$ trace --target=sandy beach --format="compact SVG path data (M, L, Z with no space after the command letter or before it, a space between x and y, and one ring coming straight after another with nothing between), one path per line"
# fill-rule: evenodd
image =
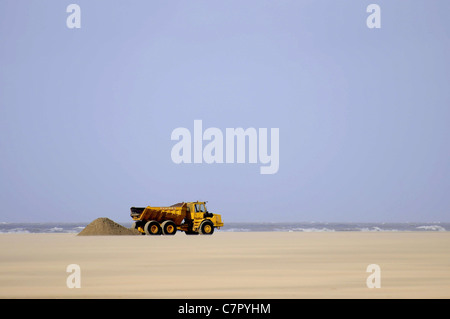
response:
M7 298L450 298L450 232L319 232L315 233L289 232L217 232L211 236L189 236L179 233L172 237L160 236L77 236L73 234L0 234L0 298ZM65 268L72 263L80 266L80 288L68 288L66 282L69 275ZM380 288L367 288L366 281L370 273L366 272L368 264L377 264L380 268Z

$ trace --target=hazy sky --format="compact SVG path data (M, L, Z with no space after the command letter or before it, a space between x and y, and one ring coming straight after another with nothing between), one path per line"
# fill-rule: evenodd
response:
M1 0L0 6L0 222L27 221L90 221L98 217L108 217L116 221L129 221L130 206L169 205L182 201L209 200L209 211L221 213L224 221L450 221L450 18L450 1L334 1L195 0L185 1L30 1ZM280 128L279 171L272 175L260 175L260 164L174 164L171 158L171 132L178 127L192 128L195 119L202 120L203 128ZM81 7L81 29L68 29L66 6L75 2ZM381 29L368 29L366 6L375 2L381 7Z

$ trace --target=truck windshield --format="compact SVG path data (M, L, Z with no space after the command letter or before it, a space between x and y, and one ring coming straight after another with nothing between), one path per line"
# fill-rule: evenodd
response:
M202 204L196 204L195 206L196 212L205 212L204 207L204 205Z

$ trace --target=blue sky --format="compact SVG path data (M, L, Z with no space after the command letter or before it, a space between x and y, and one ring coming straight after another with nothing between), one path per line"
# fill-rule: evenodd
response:
M108 217L117 221L128 221L130 206L167 205L182 201L209 200L209 211L221 213L225 221L450 221L450 153L449 149L450 91L450 25L448 1L142 1L21 1L3 0L0 4L0 221L90 221L98 217ZM274 175L259 175L260 164L175 164L171 161L171 132L178 127L192 128L195 119L203 120L203 128L280 128L280 170ZM69 29L66 25L66 6L75 2L81 7L81 29ZM372 2L381 6L381 29L368 29L366 8Z

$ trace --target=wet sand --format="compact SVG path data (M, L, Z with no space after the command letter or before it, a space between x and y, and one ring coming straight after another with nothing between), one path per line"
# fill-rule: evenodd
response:
M450 298L450 232L320 232L314 233L290 232L218 232L211 236L187 236L181 232L172 237L160 236L77 236L73 234L0 234L0 298L345 298ZM72 263L80 266L80 288L68 288L66 282L69 275L65 268ZM368 264L377 264L380 268L380 288L368 288L366 282L370 273L366 272Z

